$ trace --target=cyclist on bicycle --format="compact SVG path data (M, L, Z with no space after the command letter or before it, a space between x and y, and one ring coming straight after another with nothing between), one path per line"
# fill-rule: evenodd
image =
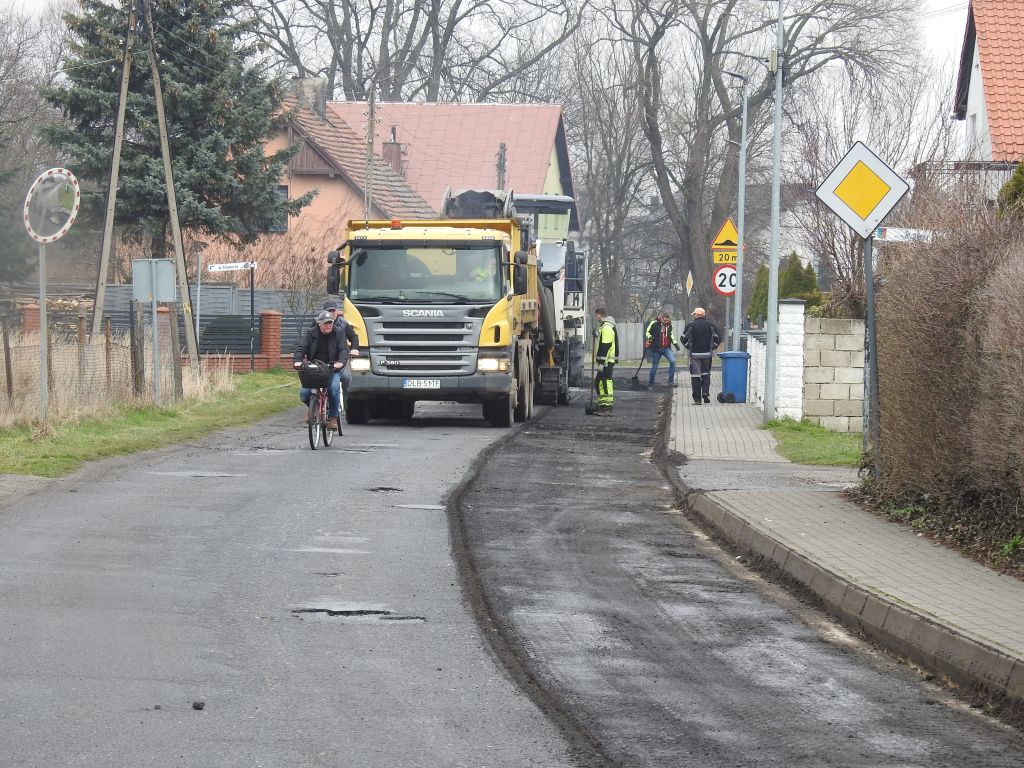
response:
M310 329L293 352L293 367L298 369L305 360L317 360L330 367L331 373L328 388L329 412L329 428L337 430L340 407L340 373L347 363L349 355L348 342L342 329L335 326L333 315L328 311L321 311L316 318L316 326ZM302 403L308 405L312 390L303 386L299 392Z
M350 356L354 357L360 355L358 335L353 326L344 319L342 307L337 300L329 299L323 305L324 310L330 312L334 318L335 325L342 330L350 346ZM343 402L347 402L349 390L351 386L352 376L351 367L347 365L342 369L341 378Z

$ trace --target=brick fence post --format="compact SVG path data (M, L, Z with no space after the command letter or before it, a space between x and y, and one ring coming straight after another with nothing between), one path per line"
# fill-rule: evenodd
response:
M30 303L22 306L21 310L22 316L22 329L24 333L38 332L40 325L40 306L35 303Z
M267 369L280 365L281 349L281 335L282 313L274 310L264 310L259 313L260 317L260 346L259 353L265 360Z

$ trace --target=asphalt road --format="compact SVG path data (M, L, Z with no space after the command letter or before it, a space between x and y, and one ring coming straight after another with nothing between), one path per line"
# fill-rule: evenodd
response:
M463 478L477 454L506 431L486 428L477 408L426 405L413 427L383 423L351 428L329 450L310 451L296 411L251 428L230 430L192 445L99 464L0 507L0 764L3 768L297 767L573 766L575 748L504 672L466 607L451 550L443 497Z
M954 701L947 692L847 634L811 608L732 561L677 509L673 492L653 458L662 396L619 389L613 418L584 415L582 403L552 410L498 447L454 506L455 549L469 578L468 594L507 669L576 746L580 765L657 767L830 766L857 768L992 768L1024 765L1024 741L1020 734Z

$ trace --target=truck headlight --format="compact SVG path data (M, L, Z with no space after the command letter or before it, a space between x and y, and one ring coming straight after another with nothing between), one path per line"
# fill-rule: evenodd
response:
M506 357L480 357L478 360L478 371L485 372L509 372L509 359Z
M352 372L364 372L369 371L371 367L369 358L365 357L354 357L349 360Z

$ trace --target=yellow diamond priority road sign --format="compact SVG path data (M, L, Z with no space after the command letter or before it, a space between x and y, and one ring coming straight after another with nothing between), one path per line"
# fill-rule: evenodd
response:
M868 238L909 189L908 183L861 142L857 142L816 190L817 197L863 238Z

